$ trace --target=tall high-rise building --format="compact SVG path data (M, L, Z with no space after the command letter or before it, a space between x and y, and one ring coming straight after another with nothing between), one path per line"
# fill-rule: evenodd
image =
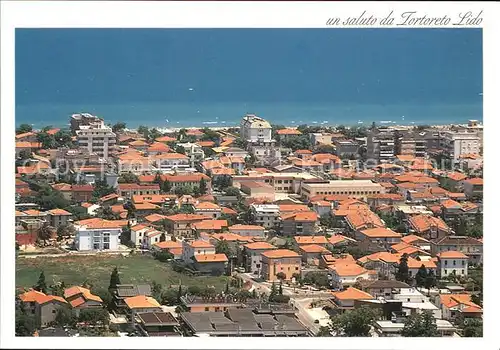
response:
M86 149L91 153L96 153L100 157L107 160L110 152L116 143L116 134L112 132L111 128L105 125L102 119L98 118L98 120L91 122L87 125L80 125L76 133L79 147Z

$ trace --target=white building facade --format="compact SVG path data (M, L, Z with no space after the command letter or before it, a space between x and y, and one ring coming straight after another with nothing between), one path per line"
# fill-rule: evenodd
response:
M112 129L104 124L104 121L97 121L88 124L90 125L80 125L78 130L76 131L77 139L79 147L87 150L91 153L95 153L104 159L108 159L110 152L116 143L116 134L112 132Z

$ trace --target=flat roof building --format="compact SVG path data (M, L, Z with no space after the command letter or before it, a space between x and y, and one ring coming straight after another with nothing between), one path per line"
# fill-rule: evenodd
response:
M379 184L375 183L370 180L331 180L331 181L319 183L303 183L301 189L301 196L307 199L319 195L348 195L357 198L363 198L369 195L385 193L385 188Z

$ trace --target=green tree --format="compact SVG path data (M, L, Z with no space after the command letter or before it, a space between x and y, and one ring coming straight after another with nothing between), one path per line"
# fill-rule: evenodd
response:
M281 281L285 280L286 279L286 275L282 272L278 272L276 275L277 278Z
M47 294L47 290L48 290L44 273L44 271L42 271L39 276L39 278L37 282L33 287L34 290Z
M182 300L181 302L181 297L184 295L183 292L182 284L179 284L177 295L177 303L180 304L181 304Z
M231 248L230 247L228 242L224 239L223 239L221 240L220 240L216 243L215 248L217 254L225 254L228 258L234 255Z
M464 320L463 335L465 337L483 337L483 323L482 319L471 318Z
M72 147L73 143L72 136L70 132L66 130L59 130L53 135L57 147Z
M184 147L179 145L179 147L178 145L175 149L175 152L181 154L186 154L185 148Z
M112 308L113 304L113 298L111 294L107 289L101 287L91 291L93 295L99 296L103 302L102 303L104 308L109 310Z
M74 236L76 231L74 226L71 224L62 224L64 225L60 225L57 229L57 235L59 240L60 240Z
M21 124L16 130L16 135L25 133L32 132L33 130L32 126L29 124Z
M111 186L108 185L106 181L100 180L96 180L94 185L93 196L94 198L98 199L102 197L106 196L110 194L115 193L115 189Z
M416 275L415 276L415 281L417 286L420 287L424 286L428 275L428 273L426 268L423 263L418 270Z
M162 242L166 241L166 237L165 232L162 232L160 236L160 242Z
M37 134L37 141L40 142L43 149L52 149L57 147L57 143L55 138L54 135L51 135L45 132L41 132Z
M139 183L139 178L134 174L130 172L121 174L118 180L119 183Z
M112 127L112 131L115 133L122 132L125 128L126 130L126 123L122 122L116 122Z
M23 161L26 160L30 159L32 155L32 153L30 151L26 150L21 150L23 151L19 152L19 159Z
M190 187L192 186L184 185L181 186L176 186L174 190L174 193L179 196L191 194L193 191L194 190Z
M271 289L269 297L269 301L273 301L276 296L278 295L278 291L274 282L273 282L271 286Z
M331 337L331 331L329 327L321 326L320 327L318 333L317 332L316 337Z
M202 177L199 183L199 191L201 195L205 195L206 194L208 190L206 180L203 178Z
M38 237L45 242L51 238L54 231L55 231L54 227L50 226L48 222L44 222L42 226L38 229Z
M157 301L161 300L162 291L163 291L162 285L156 282L157 281L152 281L152 294L153 298L157 300Z
M77 320L78 320L74 311L68 307L61 307L56 310L55 324L60 327L69 327L73 328L76 326Z
M51 294L57 296L64 297L64 292L66 288L64 281L62 281L60 282L54 283L54 284L50 286L51 292Z
M424 287L429 290L437 284L437 280L435 275L433 271L431 270L429 270L424 283Z
M395 276L397 280L403 282L408 283L412 282L409 274L408 263L408 256L405 252L405 254L403 254L400 260L399 266Z
M201 289L200 287L196 285L193 285L188 287L187 292L191 295L196 295L194 296L200 295L202 290Z
M94 326L107 326L110 320L109 313L104 309L98 308L100 309L94 308L96 309L82 309L79 314L78 320Z
M26 312L24 308L22 303L16 303L15 322L15 336L33 336L35 330L37 325L36 320L34 315Z
M170 193L170 192L172 188L171 182L167 180L165 180L162 185L162 188L161 188L164 193Z
M339 315L334 316L331 321L331 327L333 331L335 331L338 336L355 337L366 337L370 335L370 330L373 323L377 320L378 316L377 311L366 306L362 306L353 310L345 312Z
M437 337L438 335L437 327L435 319L432 312L426 310L420 314L416 314L409 316L405 323L403 330L401 331L401 335L405 337Z
M173 254L167 251L158 251L160 252L155 252L153 255L155 259L161 262L167 262L174 258Z
M138 127L137 132L142 135L145 139L148 139L149 135L149 128L146 126L141 125L141 126Z
M234 196L238 197L241 196L240 191L238 188L234 187L227 187L225 190L225 195L228 196Z
M323 153L335 154L336 153L336 149L334 146L325 144L320 144L315 147L313 151L314 154Z
M120 285L121 283L119 274L118 269L117 267L114 267L110 276L110 283L108 289L108 290L112 290L117 288L117 285Z

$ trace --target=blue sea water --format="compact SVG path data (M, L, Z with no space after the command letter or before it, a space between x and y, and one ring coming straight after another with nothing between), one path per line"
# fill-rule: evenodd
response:
M213 126L236 125L245 113L255 113L277 124L306 124L352 125L386 122L402 124L425 124L465 122L469 119L482 119L482 33L479 29L327 29L16 29L16 124L29 123L37 127L46 125L65 126L71 113L87 112L104 117L108 122L125 121L130 128L142 124L165 127L209 125Z

